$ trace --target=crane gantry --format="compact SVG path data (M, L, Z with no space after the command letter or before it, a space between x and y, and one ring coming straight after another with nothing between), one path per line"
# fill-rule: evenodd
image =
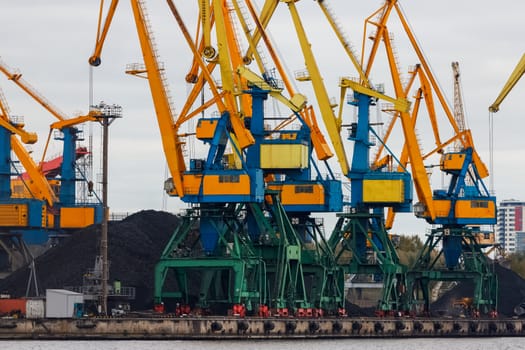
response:
M358 75L356 79L344 78L340 80L341 94L338 116L329 108L322 109L322 102L327 100L321 70L315 60L314 50L308 40L297 9L299 1L285 1L290 11L306 64L307 73L302 73L312 82L327 130L343 173L351 180L351 214L338 214L339 220L330 240L334 248L341 245L352 251L353 260L347 270L356 273L383 273L383 295L379 305L380 312L419 307L420 303L427 312L429 307L428 282L432 279L472 279L475 284L475 307L487 313L496 310L496 278L477 240L480 225L493 225L496 218L496 201L482 182L488 175L488 170L475 149L471 131L458 122L447 102L397 1L389 0L366 18L361 57L359 58L328 6L328 1L317 2ZM400 264L394 249L389 249L390 245L386 229L392 227L396 212L413 211L416 216L424 219L434 227L415 265L408 269ZM403 80L393 40L388 24L392 15L396 15L418 61L411 71L407 83ZM393 96L389 97L369 80L383 46L390 74ZM390 102L381 110L392 115L384 136L375 131L369 112L370 106L379 105L380 101ZM427 172L437 164L442 174L450 181L447 188L435 189ZM357 108L357 122L345 122L343 109L347 88L355 92L347 103ZM349 139L353 144L352 161L347 160L344 142L341 133L343 125L349 127ZM428 128L427 140L434 144L423 143L418 137L418 129ZM396 136L403 138L403 148L396 150L389 141ZM367 250L379 257L375 264L366 259ZM413 204L411 195L412 179L418 202ZM377 152L371 161L368 155L374 146ZM445 268L438 267L439 257L444 257ZM439 249L437 258L430 256L435 249ZM424 114L421 108L423 100L427 110ZM372 137L378 140L377 148L371 141ZM454 144L460 145L456 150L448 150ZM406 290L405 295L397 294L398 290ZM388 216L383 216L383 210L388 208Z
M389 0L365 20L361 58L357 56L327 6L327 0L317 2L360 77L340 79L341 99L338 112L328 97L322 74L298 10L299 0L266 1L259 14L250 1L199 0L197 27L192 34L186 24L187 18L171 0L166 1L190 53L190 68L185 81L193 85L178 115L171 104L164 67L159 61L144 0L130 0L144 61L144 65L129 66L128 72L147 79L171 177L165 184L169 193L192 205L164 251L155 271L155 301L159 304L168 299L203 308L230 307L234 313L272 308L280 315L326 310L336 315L343 306L342 285L344 273L382 275L383 293L378 308L381 313L412 309L422 304L427 312L429 305L429 281L435 279L471 279L476 283L475 307L487 312L496 309L495 278L475 239L477 226L495 223L495 198L489 194L483 183L489 173L475 149L471 131L459 126L396 0ZM312 82L315 100L342 172L351 182L350 211L338 214L339 219L329 239L324 240L310 213L340 211L342 204L340 185L329 168L330 177L322 177L312 157L314 148L319 160L326 162L332 155L305 97L295 91L267 34L271 18L281 2L287 5L307 68L296 79ZM414 266L409 269L400 263L388 233L396 213L413 210L416 215L435 226ZM409 83L403 82L388 23L391 14L396 14L419 62L411 69ZM380 46L384 46L393 92L387 95L370 81ZM103 8L94 52L89 60L92 65L100 65L102 48L118 3L113 0L102 26ZM382 109L392 117L383 136L377 133L370 115L370 107L383 101L391 104ZM446 189L435 189L427 173L436 163L450 182ZM264 106L267 99L275 99L289 111L287 117L269 116ZM345 123L344 101L348 88L354 91L348 104L357 108L357 121ZM416 132L421 125L429 125L432 144L425 152ZM186 142L198 142L203 155L186 158L183 147ZM402 147L395 149L388 143L395 135L402 138ZM430 253L439 245L445 268ZM310 278L323 288L309 292L306 282ZM347 156L346 141L354 143L351 160ZM276 117L283 122L273 128L267 126ZM196 126L183 133L190 120L197 120ZM348 128L349 136L346 140L341 136L342 128ZM455 143L461 146L452 152L447 148ZM419 201L413 204L412 185ZM196 275L199 280L197 288L191 283ZM423 101L429 118L423 118ZM366 50L368 38L372 38L372 46ZM373 158L370 153L375 146L378 152ZM309 240L313 242L313 250L307 248ZM378 140L377 148L371 141L372 137Z
M265 30L275 7L268 1L259 16L250 1L199 0L199 17L195 34L190 34L184 15L172 1L167 2L190 53L191 67L185 81L194 85L177 116L171 105L163 66L159 61L144 0L131 0L131 4L144 63L128 67L128 72L147 79L155 108L155 112L171 177L165 184L169 193L192 205L183 216L183 223L174 234L157 265L155 275L155 300L157 304L174 299L182 305L205 308L229 307L234 312L259 312L267 315L270 307L281 315L327 311L334 314L344 312L343 273L334 263L317 221L309 215L313 212L341 211L342 206L341 184L328 167L329 177L322 176L312 158L314 150L319 160L326 161L332 155L304 95L295 91ZM89 63L96 65L101 63L102 46L119 2L113 0L97 36L97 44ZM199 142L200 148L205 150L202 157L185 158L182 145L187 142ZM286 115L267 116L265 101L269 99L275 100L288 111ZM192 119L197 119L195 128L186 133L181 132L182 126ZM212 96L199 104L198 98L203 92ZM312 279L318 284L312 291L306 283ZM195 276L200 276L198 286L192 286ZM315 246L307 248L306 242L312 242ZM185 249L193 251L188 255L184 253ZM198 227L198 238L193 237Z
M391 14L396 13L399 20L419 62L416 68L420 83L421 95L425 100L433 144L430 151L424 151L424 144L417 140L416 130L422 127L423 118L419 117L420 111L411 116L406 112L401 111L390 121L394 123L400 118L405 142L401 157L410 167L419 201L414 206L414 213L434 226L414 266L407 273L407 299L411 301L411 308L418 306L422 302L424 311L429 311L429 281L434 280L471 280L475 283L474 302L475 308L485 313L495 312L497 305L497 281L489 262L483 253L477 239L477 233L480 225L493 225L496 220L496 198L490 194L483 181L488 175L488 170L475 149L471 131L456 119L443 94L413 34L401 9L398 1L387 1L375 14L366 20L367 25L373 28L375 35L363 33L363 43L371 35L374 39L366 65L365 72L370 73L374 66L377 50L381 43L385 46L396 98L404 98L408 96L403 84L392 40L387 25ZM427 171L433 160L438 162L440 171L449 179L448 188L438 189L431 185ZM455 150L448 150L453 143L460 144ZM444 266L440 267L438 261L440 257L444 257ZM437 257L431 255L437 250Z

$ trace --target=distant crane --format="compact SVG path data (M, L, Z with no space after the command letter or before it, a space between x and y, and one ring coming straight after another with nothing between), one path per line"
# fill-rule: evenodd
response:
M102 117L121 113L121 106L115 106L102 105L91 108L88 114L70 118L46 98L24 79L19 71L11 68L4 62L0 60L0 71L11 81L19 87L50 113L58 120L50 125L50 129L44 151L43 159L50 141L53 130L59 130L60 134L55 137L63 142L63 151L61 156L59 193L55 194L51 188L49 182L42 173L38 165L29 163L29 158L21 151L17 153L21 160L27 159L24 165L31 185L34 189L30 191L31 195L42 194L35 198L46 201L47 210L39 215L35 213L35 217L39 218L41 227L45 229L42 239L46 238L48 230L54 230L59 232L63 230L81 228L101 221L102 211L100 204L94 203L78 203L77 198L77 192L76 188L77 182L82 180L88 181L84 178L79 178L76 163L78 155L77 143L80 139L81 131L75 126L87 121L95 121ZM15 141L12 146L16 150L17 145Z
M462 132L466 130L465 114L464 110L462 90L460 75L459 62L452 62L451 66L453 70L454 86L454 118L458 127L459 132ZM454 144L455 144L455 150L459 151L464 147L459 140L456 140Z

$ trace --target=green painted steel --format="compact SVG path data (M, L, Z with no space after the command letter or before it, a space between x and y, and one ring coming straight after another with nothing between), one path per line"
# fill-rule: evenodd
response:
M472 296L472 313L493 314L497 310L498 290L498 282L493 263L484 253L481 246L477 242L473 230L465 227L460 228L445 228L433 229L429 235L413 266L408 273L407 278L408 291L407 296L408 308L415 312L429 312L431 302L431 289L434 281L471 281L475 287ZM447 268L443 258L443 240L457 236L461 241L461 250L458 265L453 268Z
M401 264L394 247L383 224L384 220L382 215L363 213L342 213L337 215L339 219L328 242L335 253L335 262L344 269L346 273L358 275L372 275L379 279L383 284L381 296L377 308L381 312L396 311L402 309L407 267Z
M155 268L155 303L169 302L185 304L215 313L231 310L234 305L243 305L248 312L256 313L260 306L267 306L273 310L287 309L292 315L302 309L321 309L328 314L337 314L344 305L344 269L337 265L332 251L314 220L301 224L310 226L308 238L300 237L281 204L277 192L268 191L272 205L264 206L256 203L244 204L240 203L222 206L203 206L190 209L182 218L182 222L171 238ZM222 227L215 250L212 254L206 254L200 247L198 223L203 216L216 219L216 225ZM248 224L248 218L252 219L253 225ZM259 232L249 232L248 227Z

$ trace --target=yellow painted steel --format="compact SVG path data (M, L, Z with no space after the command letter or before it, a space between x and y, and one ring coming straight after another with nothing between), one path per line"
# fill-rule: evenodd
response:
M53 213L47 212L46 215L46 228L54 228L55 226L55 215Z
M19 72L15 72L2 61L0 59L0 72L4 73L7 77L35 100L55 117L60 120L67 119L66 115L62 112L49 101L46 99L27 82L22 78L22 74Z
M218 121L218 119L199 119L196 129L196 136L197 138L202 140L207 139L212 139L214 135L215 131Z
M34 144L37 142L38 138L37 134L33 132L28 132L23 129L23 124L16 124L9 120L9 116L3 114L0 118L0 127L4 128L10 131L11 133L19 135L23 143L28 144ZM2 105L1 98L0 99L0 106ZM4 113L6 112L1 111ZM0 93L1 95L1 90Z
M344 33L341 32L339 24L337 22L336 18L333 17L323 1L317 1L318 5L319 5L338 39L341 43L344 49L355 68L358 72L361 80L364 86L369 86L368 78L365 74L361 65L356 55L352 50L352 46L345 37Z
M256 53L255 48L264 33L264 30L268 24L276 9L279 3L279 0L266 0L259 15L259 21L260 25L256 29L254 33L252 38L251 43L244 56L249 60L251 60L251 57ZM250 4L249 0L247 4Z
M502 90L496 99L493 103L489 108L489 111L494 113L498 111L500 105L509 93L519 80L525 73L525 54L524 54L511 74L509 78L502 89Z
M306 185L296 184L284 184L282 185L269 185L268 188L272 190L279 190L281 203L284 205L325 205L325 193L323 185L319 184L310 184Z
M434 200L433 202L433 206L435 215L432 218L428 210L428 207L425 211L424 216L427 217L431 217L433 221L436 217L446 217L449 215L451 208L451 201L449 200Z
M306 67L311 78L312 84L325 126L330 138L343 174L348 174L349 170L349 166L346 154L340 133L341 125L341 121L336 118L321 74L314 56L312 48L309 42L304 28L296 7L294 0L280 0L287 3L296 31L305 61Z
M398 179L394 180L378 180L365 179L363 182L363 201L366 203L400 203L404 202L404 185L403 181Z
M216 50L212 47L211 42L211 22L212 20L210 4L209 0L200 0L199 3L200 11L200 15L203 31L203 39L204 37L203 43L204 47L203 52L204 56L208 59L212 59L216 54Z
M172 176L176 194L180 197L184 197L184 192L181 175L185 170L185 165L182 153L182 143L177 134L177 130L174 126L173 117L173 112L171 108L159 66L150 36L148 27L143 13L143 9L140 2L136 1L131 1L137 31L148 76L148 80L153 100L165 155Z
M58 121L52 124L51 125L50 127L54 129L58 129L60 130L64 128L69 127L83 123L89 121L94 121L98 120L97 117L100 117L102 113L100 110L95 109L91 111L90 111L87 115L79 116L72 118Z
M460 171L463 167L466 157L467 156L463 153L447 153L449 154L444 154L441 159L440 165L440 169L443 171Z
M293 111L298 112L302 110L306 106L307 100L306 96L299 94L295 94L290 100L281 94L282 89L273 87L267 83L264 79L246 67L244 66L239 66L237 69L237 73L244 78L254 84L261 89L269 91L270 95L278 100L288 107Z
M408 111L400 111L400 117L407 150L412 170L412 176L414 180L414 184L418 198L422 201L432 220L434 220L436 216L434 207L432 190L420 149L417 138L414 121ZM386 26L386 22L392 6L396 1L386 3L388 11L385 12L378 29L374 44L379 41L383 41L386 49L388 61L395 90L396 98L401 100L406 99L407 95L403 87L399 70L396 60L393 47L392 47ZM367 66L368 73L371 66ZM373 58L369 58L369 63L372 59Z
M285 140L296 140L297 138L297 133L293 132L294 133L283 133L280 135L280 139Z
M495 204L493 201L485 200L457 200L455 207L455 218L485 218L490 219L495 217L496 211Z
M473 200L469 199L461 200L462 199L456 201L454 208L454 217L458 219L467 219L471 218L484 219L482 218L493 219L496 213L495 202L488 200ZM436 217L443 218L448 217L450 214L452 201L448 200L434 200L434 205ZM429 212L426 211L422 216L429 217Z
M261 151L260 167L263 169L304 169L308 167L309 163L309 157L308 146L300 144L262 144L260 149Z
M60 228L82 228L94 224L95 215L95 211L94 207L61 207L60 210Z
M326 160L332 157L333 154L324 136L323 132L319 128L313 107L311 105L306 107L302 112L301 110L301 115L305 121L310 127L311 133L312 144L316 153L317 157L320 161Z
M238 154L231 153L227 153L229 154L224 154L223 158L226 164L228 169L240 169L242 168L242 164L241 159L236 155Z
M205 175L203 178L203 195L249 195L251 191L250 190L250 177L246 174L241 174L237 175Z
M189 195L198 195L200 190L200 188L202 181L203 175L201 174L185 174L183 177L184 188L184 192Z
M397 98L393 98L380 93L372 89L362 85L358 82L348 78L342 78L340 81L340 86L344 88L350 88L355 91L366 95L387 101L392 103L397 111L404 112L409 112L410 108L410 102L403 96Z
M19 204L13 205L15 204L6 204L4 205L0 205L0 222L2 226L27 226L28 222L28 209L26 205Z
M23 227L28 225L28 209L27 205L23 204L0 204L0 225L4 226Z
M32 198L44 200L48 206L52 207L58 200L49 182L42 173L40 168L34 161L26 149L15 136L11 136L11 147L14 152L28 174L30 179L26 183L27 188L30 193L31 194L25 198Z
M108 13L104 22L104 27L101 26L103 15L103 7L104 1L101 1L100 5L98 22L97 29L96 42L93 54L89 59L89 63L94 66L98 66L100 63L100 57L103 46L108 33L114 15L118 4L118 0L112 0L109 8Z

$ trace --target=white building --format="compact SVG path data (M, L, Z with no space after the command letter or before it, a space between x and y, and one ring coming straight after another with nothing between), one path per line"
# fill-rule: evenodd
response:
M505 253L513 253L518 251L517 237L517 233L521 233L525 232L524 222L525 202L512 199L504 200L499 204L497 211L496 242L503 246Z

